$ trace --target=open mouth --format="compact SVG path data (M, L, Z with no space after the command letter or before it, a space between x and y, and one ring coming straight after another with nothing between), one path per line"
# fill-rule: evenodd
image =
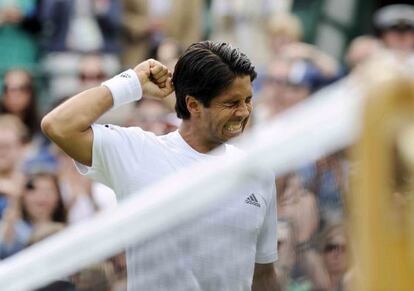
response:
M225 125L225 130L231 133L237 133L241 132L243 127L243 123L241 122L233 122Z

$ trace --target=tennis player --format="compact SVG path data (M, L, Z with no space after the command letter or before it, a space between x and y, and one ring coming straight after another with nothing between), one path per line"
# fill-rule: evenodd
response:
M227 142L231 139L240 135L244 130L252 112L252 82L256 77L255 69L248 58L237 49L226 43L203 41L190 46L179 59L172 76L164 65L154 60L148 60L104 82L100 86L85 91L71 98L45 116L42 121L42 131L75 160L79 171L113 188L120 199L158 181L184 167L222 155L236 155L241 151ZM255 291L280 290L272 263L277 259L276 217L274 177L269 176L242 186L229 202L219 200L215 207L188 226L191 231L182 231L176 228L172 231L161 234L158 240L145 242L127 248L128 290L211 291ZM159 137L136 127L127 128L111 125L93 124L102 114L123 104L136 101L145 96L164 98L176 90L176 112L182 123L177 131ZM211 150L218 148L222 149L212 155Z

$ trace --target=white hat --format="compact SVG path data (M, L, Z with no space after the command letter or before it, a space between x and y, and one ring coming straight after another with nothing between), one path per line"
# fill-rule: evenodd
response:
M381 30L393 28L398 29L414 29L414 6L407 4L396 4L392 5L386 6L378 10L374 15L374 24L377 28Z

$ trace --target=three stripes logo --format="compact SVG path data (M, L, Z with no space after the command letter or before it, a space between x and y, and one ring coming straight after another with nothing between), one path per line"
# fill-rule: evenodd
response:
M124 72L124 73L121 74L120 77L125 78L130 78L132 77L128 74Z
M246 198L245 202L248 204L255 205L253 206L261 207L260 203L259 202L253 193L249 195L250 196Z

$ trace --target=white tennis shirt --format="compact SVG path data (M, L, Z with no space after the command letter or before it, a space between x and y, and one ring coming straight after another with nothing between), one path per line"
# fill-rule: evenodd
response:
M212 209L192 221L174 228L127 249L128 290L165 291L244 291L251 290L252 281L255 263L270 263L277 260L275 188L274 177L270 176L257 182L249 182L246 186L241 180L242 190L230 200L218 201ZM182 168L211 157L211 155L199 153L189 146L177 131L163 136L157 136L136 127L127 128L110 125L92 125L94 135L92 167L77 164L79 171L112 188L120 199L158 181ZM231 154L240 150L226 143L224 154ZM193 173L198 176L203 173Z

